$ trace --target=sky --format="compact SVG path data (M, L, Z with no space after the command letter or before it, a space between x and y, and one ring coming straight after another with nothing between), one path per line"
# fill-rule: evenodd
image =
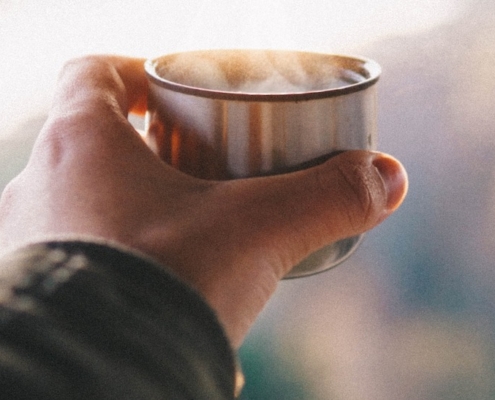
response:
M365 45L388 36L412 34L427 30L456 18L472 0L348 0L344 1L318 0L303 2L275 0L230 0L180 1L146 0L139 2L127 0L0 0L0 91L4 98L0 103L0 138L5 138L14 133L21 122L30 116L45 113L48 108L58 72L65 61L71 58L90 53L109 53L151 57L171 52L195 49L216 48L279 48L355 54Z

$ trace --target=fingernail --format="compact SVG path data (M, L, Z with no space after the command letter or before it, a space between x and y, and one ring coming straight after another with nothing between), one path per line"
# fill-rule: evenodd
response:
M400 162L391 156L380 153L378 153L375 157L372 163L378 171L384 183L387 193L387 199L386 210L391 212L399 207L406 195L408 187L408 179L406 171Z

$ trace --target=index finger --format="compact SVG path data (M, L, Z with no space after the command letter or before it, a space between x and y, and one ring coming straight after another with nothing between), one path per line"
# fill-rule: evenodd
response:
M62 159L69 159L84 165L90 165L96 159L117 159L121 157L129 159L132 155L142 157L147 153L153 154L127 119L128 112L144 113L147 105L148 84L144 68L144 59L114 56L98 55L79 58L66 63L60 74L52 105L46 122L35 144L31 159L43 163L48 161L50 166Z
M55 95L51 114L58 112L65 114L71 110L90 105L108 106L109 102L116 101L123 115L127 116L127 112L144 113L146 108L148 85L144 69L144 59L106 55L96 55L77 58L66 63L59 77L58 85Z

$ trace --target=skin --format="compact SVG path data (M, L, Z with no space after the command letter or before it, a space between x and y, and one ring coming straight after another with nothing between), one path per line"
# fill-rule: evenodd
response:
M0 200L0 248L8 250L33 242L81 236L98 238L124 245L153 258L172 269L178 276L198 291L216 312L233 346L238 348L259 313L276 289L278 281L299 261L313 251L336 240L361 233L379 224L399 206L407 192L407 175L398 161L386 154L362 151L345 152L316 167L286 175L221 182L200 180L181 173L162 162L145 144L127 120L128 112L143 114L146 109L147 85L142 60L112 56L89 56L68 62L61 72L51 111L35 145L28 165L6 188Z

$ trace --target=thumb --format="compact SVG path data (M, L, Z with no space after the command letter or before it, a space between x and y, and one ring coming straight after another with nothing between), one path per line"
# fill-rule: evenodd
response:
M176 223L179 228L173 232L182 232L185 236L171 236L177 250L161 259L167 265L175 265L177 273L199 291L216 311L234 345L239 345L256 317L275 290L278 281L312 252L338 240L359 234L375 226L394 211L401 203L407 190L407 178L404 168L397 160L384 154L361 151L349 151L338 155L321 165L292 173L273 176L215 182L200 191L200 198L195 197L194 208L186 207L187 214L182 214Z
M242 198L243 220L247 222L251 234L258 237L261 243L275 244L275 248L285 248L290 253L283 255L284 260L280 264L280 276L284 276L291 267L319 248L341 239L363 233L377 225L398 208L406 194L408 185L407 174L401 163L392 157L382 153L362 151L348 151L338 155L321 165L294 173L250 180L249 185L239 185Z

